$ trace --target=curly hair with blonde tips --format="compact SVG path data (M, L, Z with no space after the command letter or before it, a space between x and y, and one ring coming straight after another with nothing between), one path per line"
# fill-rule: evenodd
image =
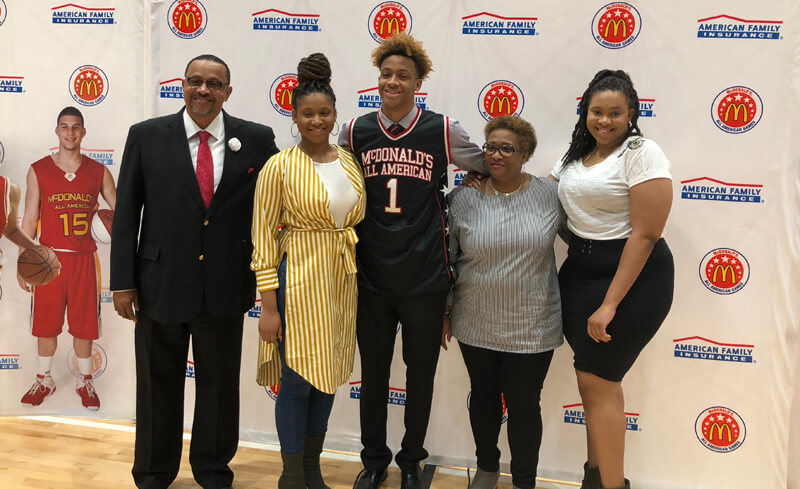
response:
M388 39L384 40L371 54L373 65L380 69L381 65L386 58L393 55L398 55L407 57L413 60L416 67L418 78L423 81L432 70L432 63L421 42L409 34L403 33L398 33Z

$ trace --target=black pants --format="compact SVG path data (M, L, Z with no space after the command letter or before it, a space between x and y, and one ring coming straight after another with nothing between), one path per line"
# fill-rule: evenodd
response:
M178 474L182 448L184 401L184 385L189 341L191 336L195 371L196 396L189 458L195 480L205 489L214 489L232 486L233 474L228 465L237 450L239 419L239 384L243 323L243 317L220 320L205 313L185 323L161 323L148 318L144 312L140 312L135 329L136 370L137 379L135 457L132 473L137 487L141 489L166 489Z
M362 462L367 470L383 470L391 463L392 453L386 443L387 402L389 393L389 381L398 321L402 322L403 356L406 367L406 400L404 416L405 433L396 461L402 469L409 470L429 455L423 447L430 415L435 373L441 341L442 320L447 292L399 298L388 297L360 288L358 298L357 337L361 360L362 381L360 395L361 440L364 447L361 453Z
M521 489L534 489L543 428L540 405L540 396L544 381L553 356L553 350L540 353L525 354L503 352L472 346L458 342L470 377L471 389L469 413L476 448L477 466L485 471L494 472L499 470L500 451L497 446L503 415L503 398L508 412L507 430L511 457L511 468L513 485Z

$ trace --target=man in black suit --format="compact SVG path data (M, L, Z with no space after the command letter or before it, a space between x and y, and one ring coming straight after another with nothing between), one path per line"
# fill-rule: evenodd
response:
M116 311L124 318L135 321L135 339L137 384L135 457L132 474L138 488L165 489L178 474L182 445L184 380L190 336L194 355L196 393L190 457L194 478L205 489L231 488L233 474L228 465L238 446L239 380L244 313L255 303L255 278L249 267L252 249L250 233L254 188L260 168L277 150L271 128L232 117L221 110L231 93L229 67L214 55L201 55L188 62L183 83L185 109L174 115L155 118L131 126L123 154L112 233L110 285Z

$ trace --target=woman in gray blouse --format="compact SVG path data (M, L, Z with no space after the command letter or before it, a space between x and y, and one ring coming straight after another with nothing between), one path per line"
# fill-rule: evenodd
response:
M553 244L559 228L566 218L557 196L557 183L551 179L534 177L521 170L536 148L536 137L532 125L518 117L504 116L490 120L485 129L485 161L490 177L482 180L479 189L461 186L448 195L451 258L455 261L457 276L452 295L452 306L444 321L443 346L454 335L457 339L471 380L470 421L476 446L477 473L471 487L475 489L495 489L498 480L500 451L497 446L505 402L508 412L508 437L511 454L511 472L515 489L534 489L542 431L540 393L555 348L563 343L560 300Z

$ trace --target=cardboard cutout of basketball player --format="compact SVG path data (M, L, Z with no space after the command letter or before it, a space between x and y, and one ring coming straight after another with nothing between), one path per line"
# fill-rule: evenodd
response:
M34 383L22 398L21 403L27 406L38 406L55 391L56 387L51 374L52 361L57 347L57 339L63 328L65 310L80 374L75 389L84 407L90 410L99 410L100 402L93 384L91 355L93 341L99 338L99 285L96 244L91 234L92 219L98 208L98 198L100 194L113 211L116 199L116 189L112 175L104 165L80 153L81 143L86 133L82 114L75 107L66 107L59 113L55 132L59 140L59 149L53 156L47 156L32 164L28 172L24 214L20 230L32 238L38 234L40 244L53 248L62 266L60 275L47 285L31 287L18 275L20 286L27 291L32 289L32 334L37 337L39 366Z

